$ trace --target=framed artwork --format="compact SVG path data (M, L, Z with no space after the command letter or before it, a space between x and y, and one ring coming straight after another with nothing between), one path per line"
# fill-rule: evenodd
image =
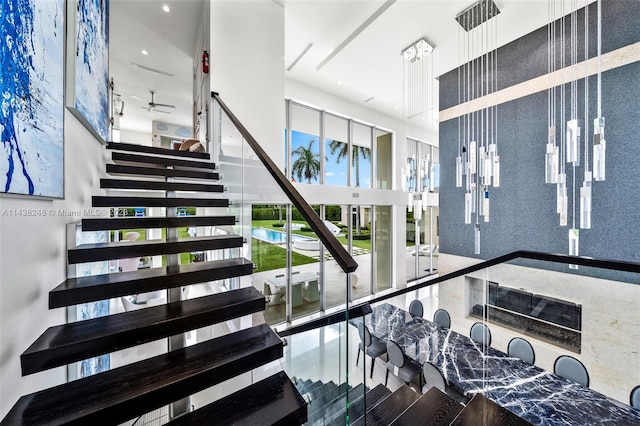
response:
M107 142L109 131L109 84L108 69L109 13L108 0L68 0L68 18L69 24L67 63L67 86L66 101L67 107L78 120L102 143Z
M6 193L57 198L64 197L64 43L64 0L1 0L0 13L0 29L2 42L0 46L2 66L0 72L0 131L3 146L0 152L0 193Z

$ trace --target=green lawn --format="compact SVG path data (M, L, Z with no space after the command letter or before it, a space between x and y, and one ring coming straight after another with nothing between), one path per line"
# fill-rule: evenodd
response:
M275 223L279 223L277 220L252 220L252 227L258 227L270 229L283 231L283 228L278 228L271 226ZM371 250L371 240L353 240L353 246L356 247ZM311 237L316 238L315 233L311 232L306 232L295 230L291 231L296 234ZM345 234L344 236L338 237L339 242L346 246L347 244L347 238ZM293 221L293 223L298 223L306 225L306 222L298 221Z
M257 265L257 269L253 272L259 272L269 270L284 268L286 267L286 249L273 244L271 244L252 238L252 261ZM317 260L292 251L292 262L293 266L320 262Z

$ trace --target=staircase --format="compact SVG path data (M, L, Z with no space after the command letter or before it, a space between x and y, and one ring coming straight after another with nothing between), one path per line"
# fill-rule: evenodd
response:
M371 389L361 384L351 387L344 383L338 387L333 381L328 382L293 379L297 389L308 403L308 419L306 426L346 425L347 401L348 396L349 418L348 425L400 426L525 426L529 423L480 395L476 395L465 405L433 386L423 396L410 387L405 385L392 392L381 384Z
M163 354L21 397L2 421L0 425L54 425L63 424L94 425L103 424L116 425L136 418L282 357L284 344L271 328L262 324L189 346L175 349ZM252 286L188 300L172 300L168 303L92 319L50 327L21 355L22 374L26 375L176 335L265 310L265 297ZM92 200L93 207L227 207L230 203L221 196L224 187L215 183L219 177L208 154L186 152L121 143L109 143L114 164L107 164L107 173L122 179L101 179L101 188L117 190L166 191L165 196L96 196ZM163 267L68 279L49 292L50 309L162 290L178 289L185 286L252 274L252 263L244 257L187 264ZM308 417L306 403L285 373L280 372L213 403L174 419L169 424L240 424L263 425L304 423ZM68 250L68 264L243 247L243 238L237 234L178 239L86 244ZM171 228L234 225L234 216L176 216L161 217L92 218L81 221L84 231L167 228L167 236ZM203 192L203 197L180 197L175 191ZM180 182L168 178L189 179Z

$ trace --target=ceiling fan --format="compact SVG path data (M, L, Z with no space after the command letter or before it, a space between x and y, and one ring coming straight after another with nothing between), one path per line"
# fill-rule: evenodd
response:
M150 112L157 112L170 114L171 112L158 109L158 107L171 108L175 108L174 105L158 103L154 102L154 96L155 92L150 90L151 96L151 100L148 104L146 100L140 98L132 95L132 98L142 102L147 103L146 107L140 107Z

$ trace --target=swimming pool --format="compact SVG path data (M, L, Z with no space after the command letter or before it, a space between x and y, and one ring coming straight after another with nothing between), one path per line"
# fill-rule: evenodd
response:
M274 244L280 244L286 242L286 233L279 231L263 228L252 228L252 237ZM311 238L295 234L292 234L292 240L300 240L304 241L313 240L313 238Z

